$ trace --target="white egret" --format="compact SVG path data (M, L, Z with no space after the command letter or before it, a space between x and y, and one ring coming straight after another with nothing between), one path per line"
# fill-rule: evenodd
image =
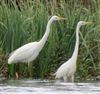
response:
M48 37L50 31L50 27L52 23L53 22L59 20L65 20L65 18L60 17L56 16L52 16L50 20L48 21L45 34L44 35L40 41L38 42L31 42L27 44L26 44L21 47L17 49L13 52L12 53L9 58L8 60L8 64L20 62L27 62L28 63L35 59L36 59L36 58L39 54L39 53L42 49L44 45L45 44Z
M71 57L68 61L61 65L55 73L56 77L54 78L63 78L64 82L68 82L69 81L74 82L74 75L76 71L76 63L78 54L79 42L79 31L81 26L84 25L89 24L92 22L79 21L76 28L76 39L75 48L73 53Z

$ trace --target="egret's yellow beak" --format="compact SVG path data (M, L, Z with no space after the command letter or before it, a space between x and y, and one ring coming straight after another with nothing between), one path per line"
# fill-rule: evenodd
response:
M67 20L67 18L59 17L59 20Z
M86 24L93 24L93 22L86 22Z

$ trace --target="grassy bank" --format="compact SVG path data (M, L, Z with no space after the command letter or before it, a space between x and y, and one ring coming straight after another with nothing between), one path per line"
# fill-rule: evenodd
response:
M71 56L74 49L75 37L75 29L78 21L83 20L89 21L93 21L94 22L92 25L88 26L84 26L81 28L80 37L80 43L78 59L77 64L78 65L76 75L76 79L85 80L89 78L97 77L100 73L100 30L100 18L98 10L98 8L96 0L91 0L90 5L85 5L80 1L76 0L76 2L71 2L75 0L69 0L66 2L63 0L59 0L59 2L50 1L36 0L32 1L30 0L26 2L20 2L19 6L14 2L13 1L8 3L1 2L0 9L0 57L0 69L3 70L8 78L12 78L15 77L15 73L18 72L20 77L24 77L43 78L51 78L50 74L54 73L60 65L64 63ZM29 69L27 64L19 63L21 64L13 64L9 65L7 64L8 54L9 54L17 48L27 43L33 41L39 41L45 32L46 25L48 20L52 15L56 15L61 16L68 18L67 21L65 21L57 22L52 25L50 34L46 43L43 49L37 59L30 64Z

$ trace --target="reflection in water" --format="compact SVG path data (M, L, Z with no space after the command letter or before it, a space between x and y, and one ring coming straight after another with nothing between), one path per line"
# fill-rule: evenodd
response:
M31 80L27 79L29 80L12 80L4 81L0 82L0 94L26 94L24 93L29 94L100 94L100 82L88 83L65 83L53 81L43 80Z

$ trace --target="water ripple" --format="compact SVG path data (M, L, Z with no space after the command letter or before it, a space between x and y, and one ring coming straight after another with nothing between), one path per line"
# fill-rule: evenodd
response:
M27 79L29 80L9 80L4 82L0 82L0 94L100 94L100 82L88 83L65 83L53 81L45 80L31 80Z

